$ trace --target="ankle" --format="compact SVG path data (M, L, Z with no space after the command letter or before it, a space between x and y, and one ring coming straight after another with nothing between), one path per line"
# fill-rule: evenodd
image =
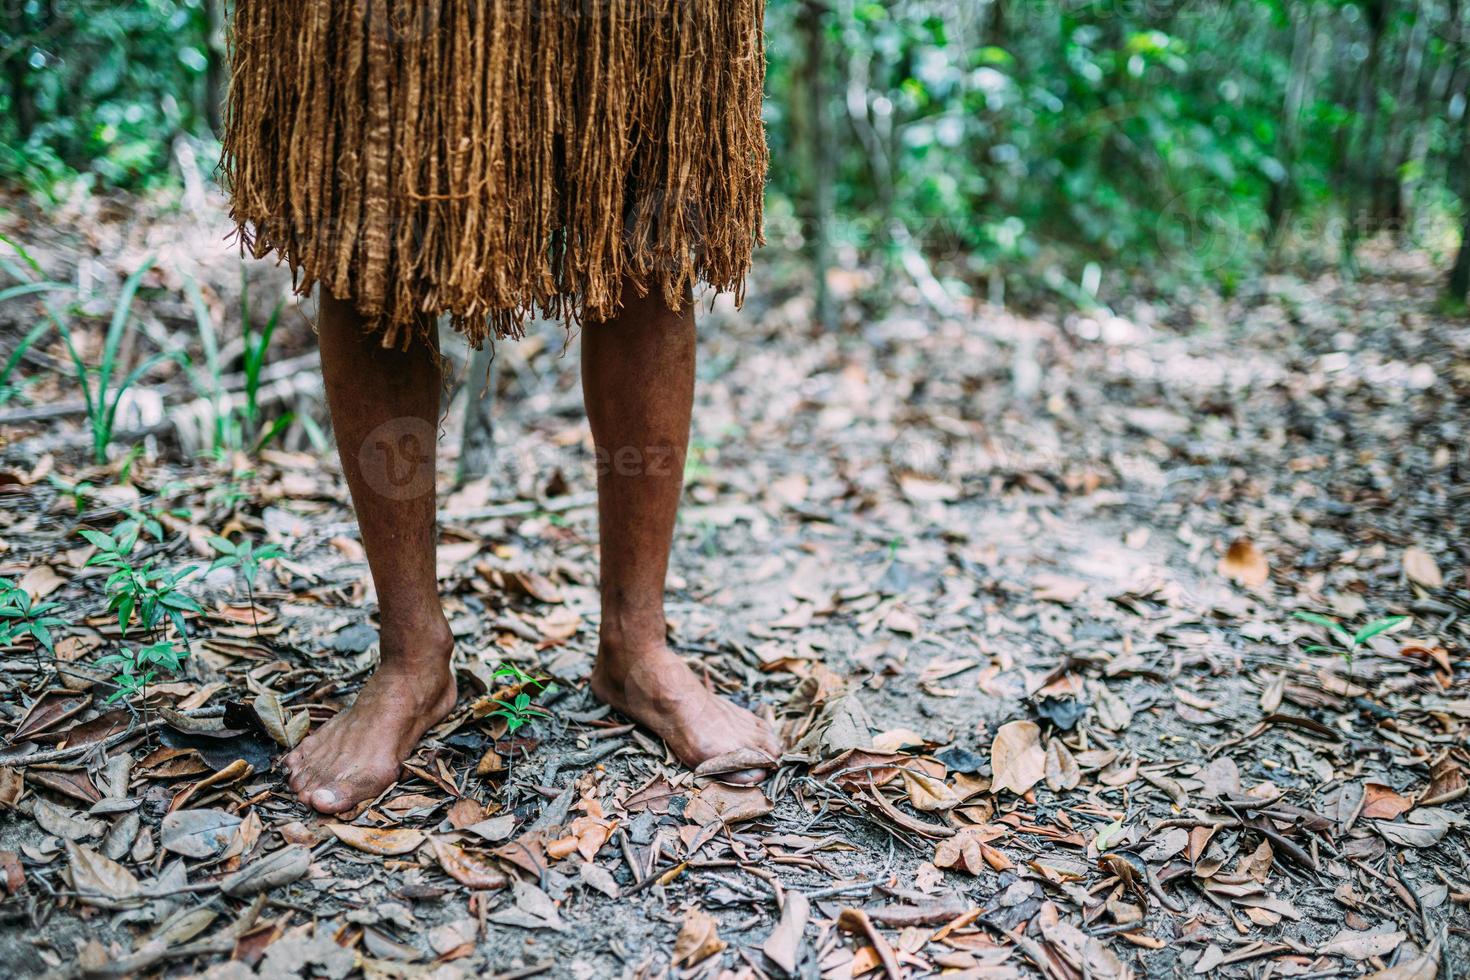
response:
M599 662L609 659L616 662L634 661L667 652L666 622L661 609L651 613L635 614L604 611L599 632Z
M437 622L431 621L418 627L385 619L380 630L380 670L410 672L448 672L455 640L446 620L440 615Z

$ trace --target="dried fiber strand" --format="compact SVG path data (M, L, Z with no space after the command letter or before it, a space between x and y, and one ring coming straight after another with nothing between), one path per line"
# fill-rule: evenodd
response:
M330 0L289 5L273 0L237 0L232 30L233 62L222 168L242 246L257 257L275 253L290 266L302 292L317 284L354 303L388 345L403 345L445 313L471 342L522 335L526 321L539 314L573 324L615 314L626 282L639 292L656 290L676 309L697 281L741 298L752 251L759 242L767 151L761 119L763 0Z

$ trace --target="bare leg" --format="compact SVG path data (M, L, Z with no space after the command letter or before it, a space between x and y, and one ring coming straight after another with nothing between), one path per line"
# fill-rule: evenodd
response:
M678 758L689 766L741 749L757 749L775 757L781 749L770 727L756 716L715 695L666 644L663 592L683 476L694 388L695 336L692 301L675 313L656 295L640 298L628 288L621 313L608 322L587 324L583 331L583 387L588 415L597 449L602 611L599 655L590 684L597 696L659 734ZM744 775L744 782L759 776L758 772Z
M352 706L315 732L284 759L291 789L313 808L328 813L342 813L375 796L397 779L400 766L425 732L451 711L457 698L450 666L452 637L437 594L434 475L440 376L432 347L416 340L407 352L382 348L349 303L323 292L318 330L325 387L342 465L349 485L379 603L381 661Z

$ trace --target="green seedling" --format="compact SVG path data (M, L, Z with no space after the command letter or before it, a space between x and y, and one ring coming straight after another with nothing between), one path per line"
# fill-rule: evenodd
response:
M50 328L50 324L43 321L29 330L0 366L0 405L3 405L21 393L25 386L30 383L30 379L17 379L16 371L25 354ZM12 287L0 291L0 301L20 294L16 291L27 287Z
M202 608L195 600L180 590L182 582L198 570L198 566L189 566L170 572L156 568L154 559L148 558L135 565L131 556L142 528L135 526L116 536L85 528L78 532L98 550L85 564L114 570L103 585L108 597L108 610L116 614L122 634L126 636L135 616L142 629L154 634L165 619L171 621L187 645L187 629L184 614L188 612L202 613Z
M285 303L279 302L263 330L254 330L249 313L248 287L242 266L241 319L244 328L242 362L244 383L242 407L233 406L222 380L224 366L214 325L198 285L191 279L186 279L185 285L193 310L204 356L206 375L194 377L194 386L210 403L212 414L211 452L218 458L242 449L257 452L283 433L295 419L294 413L285 413L265 427L262 422L259 399L268 349Z
M75 512L78 516L83 513L87 505L87 498L96 489L95 485L87 481L79 481L75 483L69 483L53 473L47 475L48 482L59 492L70 497Z
M48 613L60 606L57 602L36 602L27 591L11 580L0 578L0 645L10 645L26 637L31 637L36 643L36 667L40 667L39 650L43 648L54 657L54 641L52 629L64 625L63 620Z
M1298 611L1294 614L1296 618L1325 628L1335 644L1313 644L1306 647L1304 652L1332 652L1344 657L1351 672L1355 655L1358 649L1370 639L1391 630L1408 621L1411 617L1402 615L1381 618L1370 621L1356 631L1351 633L1337 620L1315 613Z
M546 693L552 686L548 680L535 677L513 663L504 660L493 672L492 679L509 681L509 686L520 687L519 692L509 701L498 698L490 699L499 707L486 715L503 719L506 725L506 734L513 736L522 729L532 725L540 718L550 717L550 713L544 708L533 703L533 695L527 688L536 687L536 694ZM515 753L513 749L507 757L507 780L511 775Z
M148 506L134 508L123 508L124 518L114 527L114 535L119 537L130 535L136 539L145 535L160 543L164 542L167 535L161 519L165 515L181 518L188 518L188 509L176 508L171 510Z
M258 636L253 588L263 562L285 557L285 552L276 544L265 544L257 549L249 539L243 538L236 544L221 536L210 536L207 540L219 555L210 566L209 571L230 567L238 568L245 581L252 614L252 619Z
M220 554L210 566L209 572L219 568L232 567L238 568L245 580L248 589L253 590L253 586L263 563L270 560L286 557L284 552L277 544L265 544L257 549L250 540L243 538L236 544L221 536L209 536L208 543Z
M146 719L148 686L159 677L160 669L174 675L180 673L188 656L187 648L181 650L173 641L164 640L137 648L125 648L118 653L107 655L95 662L98 667L116 667L112 682L117 688L106 700L110 703L138 698Z
M513 734L540 717L549 717L549 711L532 703L532 695L524 689L533 686L537 688L536 694L543 693L551 687L546 680L534 677L515 664L507 661L500 664L492 675L495 680L507 680L512 685L519 686L522 690L509 702L496 698L492 698L498 709L489 713L488 717L499 717L505 720L508 734Z
M100 465L106 462L108 446L112 443L117 414L122 398L129 388L161 362L182 359L178 352L160 352L147 357L130 371L122 374L119 355L123 340L132 328L131 307L144 277L154 266L151 257L125 281L105 335L100 363L94 367L87 364L81 356L70 328L64 320L53 314L54 321L71 359L76 380L83 393L85 407L91 433L94 462Z

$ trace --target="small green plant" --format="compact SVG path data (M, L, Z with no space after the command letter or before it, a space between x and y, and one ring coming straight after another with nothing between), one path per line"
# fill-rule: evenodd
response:
M1335 644L1313 644L1304 648L1305 652L1332 652L1344 657L1351 671L1356 652L1365 643L1374 637L1391 630L1410 620L1409 616L1392 616L1371 620L1356 631L1351 633L1337 620L1315 613L1298 611L1294 614L1296 618L1325 628Z
M69 483L55 474L47 474L47 480L56 490L70 498L76 515L81 515L86 509L87 499L96 488L94 484L84 480L73 483Z
M44 334L50 328L50 324L43 321L26 333L0 366L0 405L3 405L22 392L29 379L16 380L16 371L25 354ZM19 291L27 287L12 287L0 291L0 301L19 295Z
M116 690L106 699L108 704L139 696L146 717L148 685L158 678L160 668L172 675L180 672L188 655L188 648L180 649L173 641L164 640L136 648L124 648L119 652L99 658L95 665L102 667L116 667L113 679Z
M256 615L253 587L263 562L287 556L278 545L270 543L256 548L250 540L242 537L238 544L220 536L210 536L207 540L219 555L209 567L209 571L229 567L238 568L245 581L252 614L253 622ZM258 622L254 623L258 635Z
M187 645L186 612L202 613L202 609L197 602L179 589L183 581L199 569L190 565L170 572L157 568L152 557L136 565L131 556L143 528L135 524L116 536L85 528L78 532L98 550L86 563L114 570L103 585L108 597L108 609L116 614L122 634L126 636L135 615L142 630L155 634L164 619L171 621Z
M132 326L131 307L144 277L154 266L151 257L125 280L104 338L100 363L95 367L89 366L81 356L70 328L63 318L55 317L55 323L72 361L75 377L82 390L91 434L94 463L106 463L108 448L112 442L116 418L122 398L129 388L161 362L180 359L178 352L159 352L148 357L132 369L119 377L121 366L119 355L123 340Z
M25 589L9 579L0 579L0 645L10 645L28 636L34 640L37 646L37 667L40 667L39 650L43 648L54 656L54 640L51 629L64 625L64 620L49 613L60 606L57 602L36 602Z
M210 403L212 411L211 451L218 456L246 449L255 454L286 430L294 419L294 413L285 413L266 426L262 424L259 397L268 349L285 303L278 303L264 329L254 329L249 312L248 287L242 265L241 320L244 329L242 358L243 388L243 406L233 406L223 383L223 366L216 331L201 291L192 278L185 281L204 355L206 376L194 378L195 387Z
M263 563L269 560L286 557L285 552L276 544L265 544L258 548L248 539L242 537L238 543L232 542L226 538L218 536L209 536L207 542L220 554L210 566L209 572L219 568L232 567L238 568L245 580L248 590L253 591L253 586Z
M132 536L136 539L145 534L161 544L167 537L161 518L166 515L182 518L189 516L187 509L177 508L171 510L144 505L133 508L123 508L124 518L114 528L114 537Z
M534 677L515 664L507 661L500 664L492 675L495 680L504 679L521 689L510 702L496 698L490 699L500 707L489 713L486 717L500 717L506 722L507 733L512 735L538 718L549 717L549 711L532 703L533 693L526 691L527 687L536 687L536 693L544 693L550 686L547 681Z

